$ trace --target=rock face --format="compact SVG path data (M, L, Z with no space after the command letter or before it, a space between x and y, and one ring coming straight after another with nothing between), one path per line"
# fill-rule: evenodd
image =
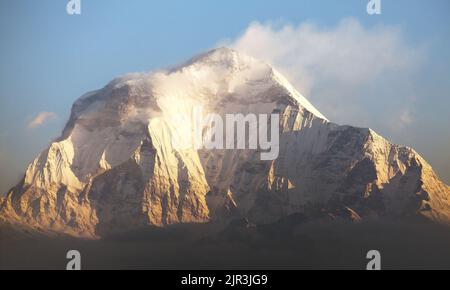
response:
M114 80L102 89L82 96L73 106L71 116L60 138L56 140L29 165L23 180L0 201L0 219L4 222L23 225L48 232L57 232L82 237L94 238L110 233L151 225L162 226L179 223L200 223L231 218L246 218L253 223L270 223L289 215L300 213L312 218L328 216L359 220L369 218L421 216L438 223L450 223L450 187L440 181L429 164L412 149L391 144L372 130L338 125L330 122L269 65L226 48L220 48L199 56L178 68L146 74L133 74ZM260 150L177 149L172 143L172 135L190 131L189 122L175 122L177 115L192 116L194 106L201 106L205 112L213 112L222 116L232 113L279 114L280 142L279 157L272 161L260 161Z

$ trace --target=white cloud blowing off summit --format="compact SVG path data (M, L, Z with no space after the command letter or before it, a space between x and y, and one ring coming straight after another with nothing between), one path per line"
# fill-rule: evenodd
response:
M227 43L231 47L260 59L267 61L283 73L326 117L335 122L367 126L384 131L394 131L414 123L415 101L413 77L419 69L424 58L424 48L406 45L400 28L388 26L377 26L365 29L356 19L347 18L334 27L320 27L311 23L303 23L297 26L289 25L280 26L269 23L265 24L253 22L240 37ZM409 118L404 118L407 111Z

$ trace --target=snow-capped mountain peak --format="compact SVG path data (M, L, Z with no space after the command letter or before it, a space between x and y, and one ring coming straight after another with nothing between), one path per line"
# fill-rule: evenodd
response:
M65 233L76 236L97 237L111 232L127 230L148 225L161 226L178 223L200 223L244 216L256 223L272 222L286 215L302 212L313 217L322 216L345 217L350 212L364 218L368 216L423 216L433 221L447 223L450 219L450 188L440 181L429 165L413 150L391 144L371 130L337 125L330 122L278 72L266 63L227 48L219 48L196 57L175 69L127 75L116 79L101 89L84 95L74 103L71 114L61 137L56 140L29 165L25 177L0 203L0 219L34 228ZM214 113L221 116L228 114L279 114L279 157L275 160L260 160L260 150L174 148L172 141L173 133L182 134L191 130L190 121L195 107L201 107L204 113ZM174 117L187 115L186 122Z

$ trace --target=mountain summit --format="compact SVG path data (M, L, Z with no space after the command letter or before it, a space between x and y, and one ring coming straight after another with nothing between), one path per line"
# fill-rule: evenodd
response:
M4 222L49 232L65 233L73 236L93 238L150 225L162 226L180 223L200 223L244 217L253 223L270 223L290 215L300 213L312 219L339 219L358 220L368 218L400 217L404 218L420 216L438 223L450 224L450 188L439 179L429 164L412 149L392 144L372 130L338 125L330 122L278 72L266 63L227 48L220 48L196 57L181 66L165 71L127 75L112 81L102 89L84 95L74 103L70 117L60 138L56 140L29 165L22 181L0 201L0 219ZM224 116L228 114L279 114L280 145L278 159L271 161L260 161L258 150L177 149L172 145L171 137L175 131L182 132L190 130L189 123L174 121L178 115L192 116L194 106L201 106L204 111Z

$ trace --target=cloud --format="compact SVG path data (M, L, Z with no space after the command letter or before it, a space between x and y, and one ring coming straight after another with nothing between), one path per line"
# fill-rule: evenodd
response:
M408 125L412 123L413 121L413 116L411 111L409 110L403 110L401 113L400 111L399 120L402 126L403 125Z
M45 111L37 114L32 120L28 122L27 126L29 129L33 129L38 127L42 125L48 121L53 120L57 118L57 114L53 112L45 112Z
M409 108L404 108L399 111L393 116L392 117L385 120L385 124L392 132L397 133L406 128L410 125L414 123L415 117L414 118L415 113Z
M401 29L397 27L379 25L369 28L363 27L357 20L351 18L343 20L333 27L320 27L312 23L303 23L297 26L254 22L238 38L221 43L270 63L289 79L325 116L334 122L367 126L384 131L392 129L395 122L402 119L401 126L407 126L414 122L412 113L405 113L415 111L414 78L424 59L424 48L407 45Z

